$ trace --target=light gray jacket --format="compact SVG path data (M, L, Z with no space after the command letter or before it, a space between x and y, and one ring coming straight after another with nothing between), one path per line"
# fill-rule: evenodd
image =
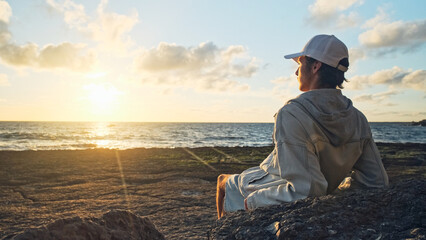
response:
M311 196L321 196L330 193L336 189L349 172L353 171L352 178L358 183L367 187L383 187L388 185L388 177L383 165L377 148L373 140L369 125L364 115L353 106L351 100L342 95L341 91L337 89L320 89L309 91L290 101L280 109L275 116L274 139L275 147L272 153L257 167L248 169L240 175L238 184L242 194L247 200L247 205L249 209L302 199Z

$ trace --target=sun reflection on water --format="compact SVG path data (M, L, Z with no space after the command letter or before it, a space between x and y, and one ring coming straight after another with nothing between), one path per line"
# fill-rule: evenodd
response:
M98 123L93 123L95 124L92 131L90 133L90 137L93 141L91 143L96 145L97 147L102 148L113 148L114 146L113 141L107 138L112 135L111 134L110 123L106 122L96 122Z

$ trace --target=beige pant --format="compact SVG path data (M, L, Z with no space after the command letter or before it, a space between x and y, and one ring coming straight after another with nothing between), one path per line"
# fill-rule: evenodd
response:
M238 186L238 182L239 174L234 174L229 177L226 182L225 188L225 192L224 207L225 212L231 212L245 209L244 204L244 199L245 199L241 193Z

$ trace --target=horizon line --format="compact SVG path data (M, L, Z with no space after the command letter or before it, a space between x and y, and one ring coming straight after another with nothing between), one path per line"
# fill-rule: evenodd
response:
M255 122L257 121L249 122L242 122L216 121L208 122L186 121L89 121L77 121L45 120L0 120L0 124L2 122L32 122L61 123L270 123L274 123L273 121L269 122ZM415 121L414 120L410 121L367 121L370 123L410 123L423 121L424 119L423 120Z

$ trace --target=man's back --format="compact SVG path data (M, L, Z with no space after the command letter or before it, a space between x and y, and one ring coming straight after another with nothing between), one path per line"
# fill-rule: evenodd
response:
M277 113L274 134L275 148L272 154L257 168L253 168L243 172L240 177L239 186L243 195L247 200L248 207L253 208L275 204L284 201L288 202L311 196L321 196L334 191L350 171L354 169L353 179L368 187L386 186L388 182L386 173L381 162L380 156L376 150L368 123L363 114L353 107L350 100L343 96L339 89L319 89L309 91L290 101Z
M328 182L327 193L334 191L348 173L354 168L353 179L368 187L377 187L378 184L383 185L388 185L386 173L381 162L380 156L374 143L369 125L364 115L353 106L351 101L342 95L340 90L334 89L319 89L307 92L303 94L298 98L291 100L287 106L286 110L290 112L294 117L300 121L307 135L307 139L314 147L323 174Z

